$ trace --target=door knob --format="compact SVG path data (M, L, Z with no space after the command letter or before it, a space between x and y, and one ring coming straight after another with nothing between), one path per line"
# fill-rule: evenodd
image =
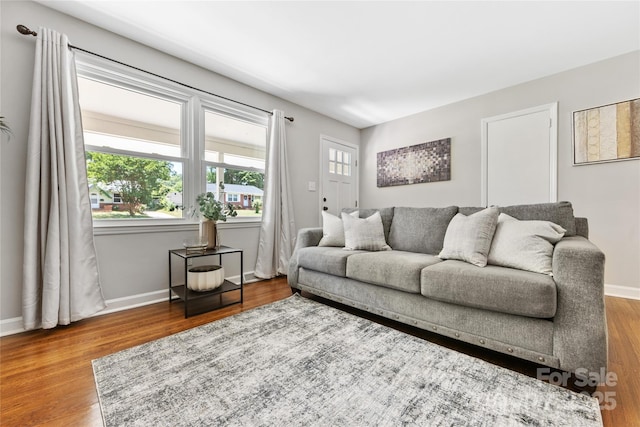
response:
M323 209L325 211L329 210L328 209L328 207L324 206Z
M326 202L327 200L325 196L323 199L323 202Z

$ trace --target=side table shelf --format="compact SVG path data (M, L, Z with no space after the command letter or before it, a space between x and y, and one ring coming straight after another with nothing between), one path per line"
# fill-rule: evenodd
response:
M221 308L226 306L243 302L243 287L244 283L243 262L243 250L224 246L220 246L215 249L211 249L201 252L188 252L184 249L177 249L169 250L169 302L180 300L184 301L184 307L185 319L192 314L199 314L209 311ZM203 257L217 256L219 265L222 265L222 256L228 254L240 254L240 283L237 284L225 279L223 283L218 288L207 291L195 291L188 288L188 260ZM182 259L184 272L181 283L174 283L172 267L172 258ZM223 295L234 291L239 291L239 299L234 299L229 296ZM197 304L198 311L195 313L191 313L189 309Z

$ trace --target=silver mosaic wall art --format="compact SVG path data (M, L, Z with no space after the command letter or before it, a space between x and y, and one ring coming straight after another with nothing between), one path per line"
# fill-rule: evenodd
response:
M382 187L451 180L451 138L438 140L377 153L377 186Z

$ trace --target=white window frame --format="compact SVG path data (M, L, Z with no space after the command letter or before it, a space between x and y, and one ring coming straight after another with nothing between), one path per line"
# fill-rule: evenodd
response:
M193 204L185 203L184 217L172 219L138 219L94 220L94 235L196 230L198 226L198 219L188 215L188 210L195 205L196 195L206 191L206 170L208 165L260 172L264 174L264 170L240 167L218 163L205 162L204 157L205 140L204 129L204 114L205 110L257 124L266 126L268 131L269 118L268 114L195 90L139 70L85 53L76 52L76 68L79 76L113 84L122 88L160 97L182 104L180 133L181 157L157 156L151 154L114 149L107 147L90 147L93 151L180 162L183 164L183 201L192 200ZM251 227L259 226L261 218L233 218L222 224L222 228Z

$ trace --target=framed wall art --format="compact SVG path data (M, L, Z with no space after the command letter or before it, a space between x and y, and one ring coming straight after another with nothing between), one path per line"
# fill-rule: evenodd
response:
M640 98L573 112L573 164L578 165L627 160L640 159Z
M438 140L424 143L377 153L377 187L383 187L451 180L451 138Z

